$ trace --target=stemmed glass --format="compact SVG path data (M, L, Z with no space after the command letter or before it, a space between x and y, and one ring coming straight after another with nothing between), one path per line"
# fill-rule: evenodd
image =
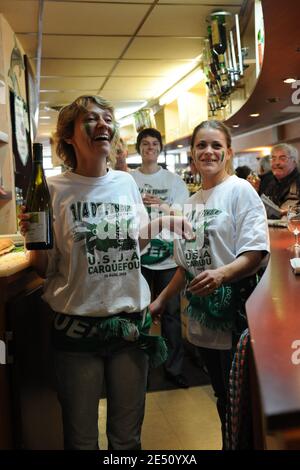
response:
M300 233L300 204L299 204L292 206L291 204L288 208L287 216L288 230L294 234L295 238L295 242L292 248L299 249L300 247L298 240L298 237Z

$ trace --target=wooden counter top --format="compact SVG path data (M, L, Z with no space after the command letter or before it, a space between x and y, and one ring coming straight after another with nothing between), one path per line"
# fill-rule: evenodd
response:
M293 364L292 357L296 350L292 348L293 341L299 340L297 349L299 350L298 358L300 361L300 275L295 276L290 265L290 258L296 257L294 252L287 249L293 244L294 236L286 229L273 227L270 231L271 247L271 257L267 268L259 284L247 302L246 307L257 376L262 402L263 412L268 430L276 430L283 429L293 426L300 426L300 364Z
M12 275L29 267L29 261L24 252L15 252L9 253L1 256L0 261L0 277L8 277Z

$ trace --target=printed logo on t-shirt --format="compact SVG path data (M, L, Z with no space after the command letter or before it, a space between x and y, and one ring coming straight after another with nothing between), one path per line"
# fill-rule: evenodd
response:
M154 188L152 185L148 184L144 184L144 185L140 190L141 195L143 196L143 194L149 194L153 196L155 196L159 198L164 202L166 202L168 199L169 188Z
M136 224L136 215L133 210L132 206L112 203L87 202L79 201L69 206L71 211L74 224L73 235L74 241L81 244L82 249L85 250L88 264L88 274L92 276L99 275L106 277L125 276L130 270L138 270L140 267L140 261L137 249L137 244L138 230Z
M144 186L140 188L140 193L143 199L145 195L149 195L154 196L158 198L163 202L161 203L166 203L170 202L169 199L169 191L166 187L165 189L159 188L153 188L153 186L149 184L144 184ZM159 204L150 204L152 205L147 205L145 206L147 211L151 221L155 219L163 213L160 209Z
M211 251L209 239L209 232L210 226L214 220L223 211L216 209L203 209L201 210L193 209L191 213L188 217L192 224L193 229L196 235L195 240L190 241L186 240L182 240L181 243L187 267L190 268L195 268L201 272L211 265Z

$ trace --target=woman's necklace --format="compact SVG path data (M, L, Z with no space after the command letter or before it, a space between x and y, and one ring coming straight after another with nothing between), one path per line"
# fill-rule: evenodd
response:
M210 188L206 189L202 188L200 190L200 201L205 207L205 205L208 201L212 193L211 189L212 190L217 186L224 182L230 175L226 173L222 179L215 185ZM204 198L204 191L207 191L208 193L206 198Z
M211 193L209 192L206 197L205 199L204 196L204 191L211 191L209 190L204 190L201 188L199 193L200 197L200 203L204 205L204 207L207 202L209 198Z

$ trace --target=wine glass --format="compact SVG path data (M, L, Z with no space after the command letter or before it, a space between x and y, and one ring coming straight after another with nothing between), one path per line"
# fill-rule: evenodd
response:
M259 191L261 180L257 174L255 172L251 171L251 173L247 176L247 180L254 188L257 192Z
M294 234L295 238L295 242L292 248L299 249L300 247L298 240L298 237L300 233L300 204L296 204L298 205L290 205L288 208L287 216L288 230Z

